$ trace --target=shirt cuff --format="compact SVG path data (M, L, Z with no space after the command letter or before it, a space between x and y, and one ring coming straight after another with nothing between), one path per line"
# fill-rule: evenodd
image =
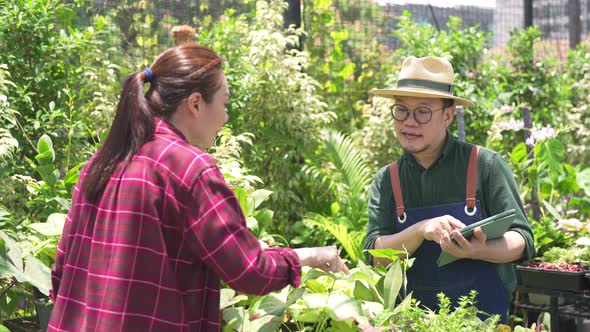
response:
M523 238L525 242L524 256L521 258L516 260L510 263L514 264L519 265L530 260L536 255L536 251L534 247L534 243L531 243L531 241L528 233L521 229L517 228L512 228L508 231L513 231L519 233Z
M301 279L301 263L299 257L296 253L292 248L281 248L279 253L285 260L288 263L290 271L290 285L296 288L300 287Z

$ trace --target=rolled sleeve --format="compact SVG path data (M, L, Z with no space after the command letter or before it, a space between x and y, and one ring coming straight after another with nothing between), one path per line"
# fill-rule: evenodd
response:
M197 257L212 268L228 285L236 290L252 294L263 294L280 289L289 284L298 287L301 274L301 267L297 254L291 249L262 250L258 240L247 228L244 215L233 192L227 185L217 166L205 169L195 182L192 191L192 201L190 224L186 227L185 232Z
M393 234L395 231L394 223L392 221L394 217L393 212L393 196L389 179L388 168L384 166L376 175L370 187L368 206L368 219L367 234L364 245L364 250L369 250L374 249L374 243L380 236ZM371 254L365 251L365 256L369 264L372 264L373 258Z
M485 200L488 204L487 208L490 215L494 215L510 209L515 209L517 212L517 217L509 229L518 233L522 236L525 241L525 255L519 260L513 263L517 263L528 260L535 256L536 252L534 244L533 232L530 226L519 194L517 185L512 172L509 166L499 154L494 154L486 186L490 189L487 192L488 196Z

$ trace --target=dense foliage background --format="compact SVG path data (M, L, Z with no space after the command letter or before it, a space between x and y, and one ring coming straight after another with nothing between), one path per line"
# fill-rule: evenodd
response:
M335 10L329 0L311 2L305 20L305 31L284 25L283 14L287 4L278 0L227 2L227 11L201 6L189 22L197 27L197 41L211 47L226 59L225 68L232 96L228 110L231 119L212 152L240 200L253 233L268 241L293 246L337 244L358 271L358 279L340 280L342 293L359 301L380 303L371 315L363 315L353 303L356 323L344 324L351 329L364 323L403 326L432 331L434 322L462 323L466 316L475 317L467 297L462 310L452 316L447 305L432 322L408 303L394 310L389 296L397 297L402 277L400 269L374 271L363 264L362 246L367 218L367 189L376 170L398 157L401 152L394 134L387 100L370 97L368 90L394 85L401 60L408 55L443 55L455 65L457 93L478 102L476 107L465 109L466 140L498 150L512 165L541 254L551 247L572 247L575 241L590 234L590 190L590 45L584 43L570 53L566 63L534 53L541 36L537 27L513 32L503 57L488 51L490 37L475 26L464 26L460 18L451 18L443 30L415 22L409 12L402 15L394 32L403 47L392 51L371 38L363 43L346 43L355 24L333 24L365 9L350 5ZM84 2L0 0L0 211L0 253L7 263L0 265L0 321L32 312L32 289L19 282L28 281L41 289L48 288L36 282L50 268L79 169L98 148L109 127L123 76L152 63L153 55L174 44L168 33L173 25L183 22L172 11L156 17L150 9L159 2L126 0L97 10ZM260 307L278 304L262 297L229 301L235 294L228 294L224 318L229 326L245 329L247 309L252 316ZM314 294L334 291L333 276L315 276L305 285ZM285 291L282 314L289 305L301 304L303 294ZM523 109L531 109L532 127L523 125ZM327 329L327 322L311 319L308 323ZM38 261L41 272L24 271ZM393 283L395 287L382 287L383 280ZM242 324L228 324L234 317ZM316 308L307 301L305 309Z

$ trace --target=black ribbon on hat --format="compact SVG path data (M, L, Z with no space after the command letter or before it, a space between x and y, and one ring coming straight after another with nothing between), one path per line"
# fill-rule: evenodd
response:
M397 86L398 88L402 87L406 87L427 88L432 89L448 93L453 94L454 90L454 85L427 80L419 79L402 79L398 81Z

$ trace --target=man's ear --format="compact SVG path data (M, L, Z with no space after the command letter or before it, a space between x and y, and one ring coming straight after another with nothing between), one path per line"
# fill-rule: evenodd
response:
M455 105L454 105L445 109L443 113L444 121L446 126L449 127L453 120L455 115Z

